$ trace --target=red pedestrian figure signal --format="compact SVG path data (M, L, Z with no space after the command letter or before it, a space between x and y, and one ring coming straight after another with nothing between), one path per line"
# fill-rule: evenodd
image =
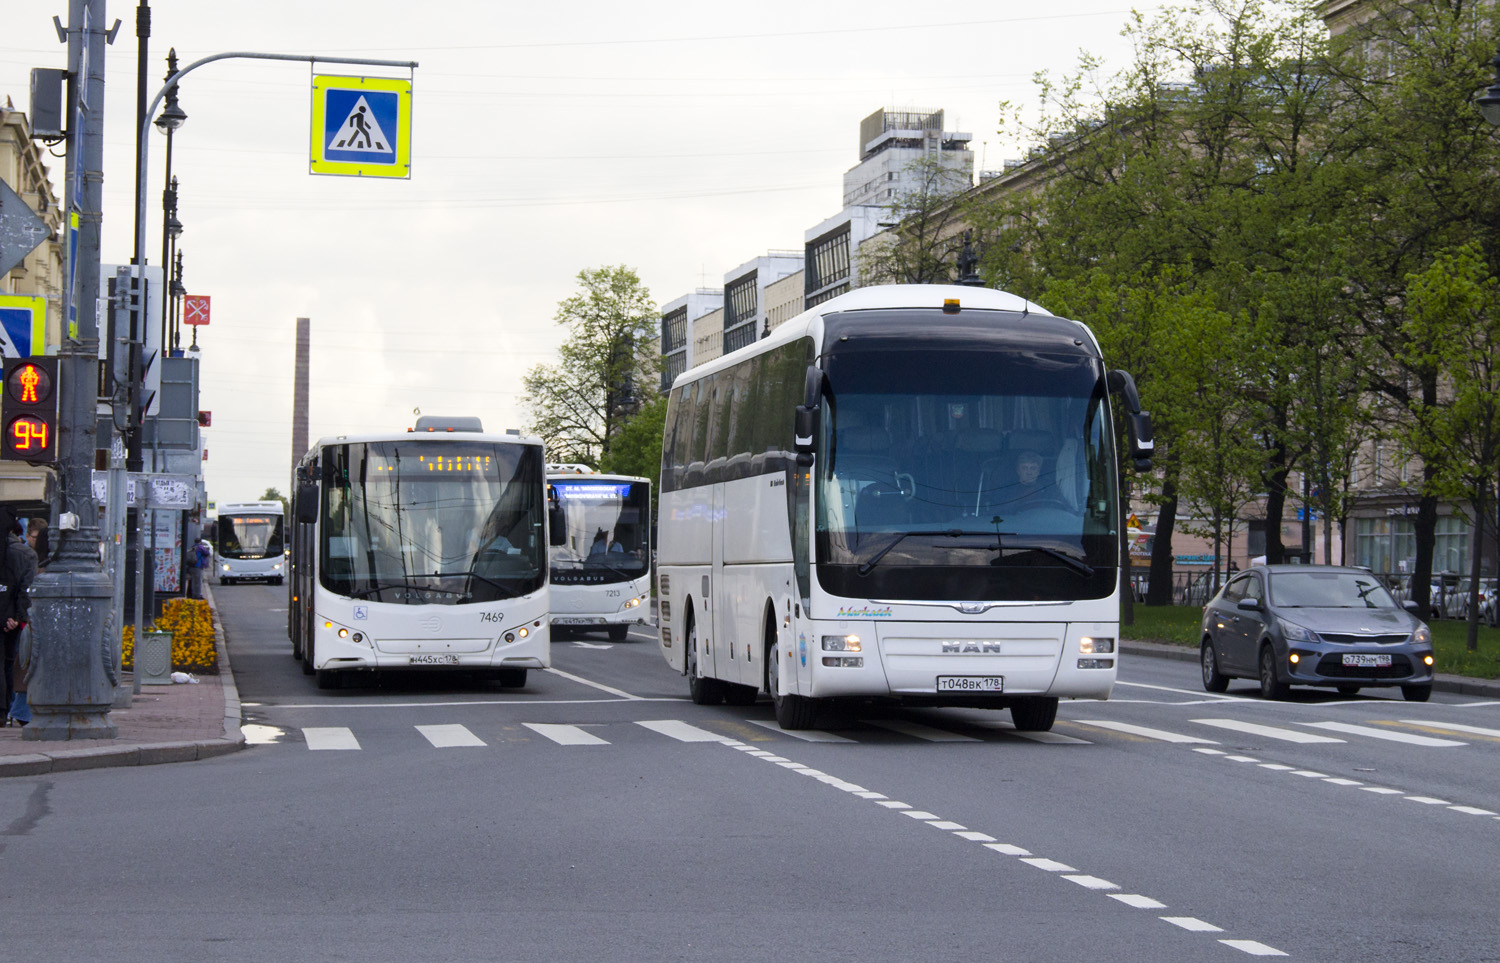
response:
M0 438L0 459L26 461L36 463L52 463L57 461L57 428L59 408L58 373L58 359L54 357L6 359L4 363L4 386L0 396L0 422L3 428Z

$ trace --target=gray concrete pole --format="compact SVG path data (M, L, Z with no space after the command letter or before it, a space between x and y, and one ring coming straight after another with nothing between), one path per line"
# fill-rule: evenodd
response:
M58 528L58 549L46 571L33 584L31 618L35 649L29 671L28 694L34 721L23 730L24 740L53 740L115 738L118 729L109 717L117 671L106 645L106 625L112 588L100 565L98 516L90 486L95 456L98 361L97 303L99 287L105 79L105 0L69 0L69 66L79 102L70 105L68 167L80 176L69 178L65 202L81 214L76 275L70 278L72 303L76 305L77 329L68 331L61 350L60 483L62 505Z

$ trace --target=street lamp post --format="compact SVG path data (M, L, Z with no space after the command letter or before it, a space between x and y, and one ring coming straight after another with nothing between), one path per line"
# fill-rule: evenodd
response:
M178 182L172 171L173 159L173 135L185 122L188 117L178 103L178 87L174 83L167 88L164 108L153 123L166 136L163 212L162 264L164 275L163 281L167 281L172 267L172 250L184 227L177 216L178 204ZM160 349L164 352L169 348L170 312L168 300L164 298L161 325ZM168 52L166 81L170 81L177 72L178 64L174 47Z
M1497 47L1497 53L1491 62L1496 74L1496 82L1486 90L1485 94L1478 98L1476 102L1482 115L1491 125L1500 126L1500 47Z

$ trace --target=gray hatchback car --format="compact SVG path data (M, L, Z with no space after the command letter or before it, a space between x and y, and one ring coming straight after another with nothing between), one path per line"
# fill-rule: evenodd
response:
M1343 695L1353 695L1363 687L1399 686L1408 701L1427 701L1432 690L1434 659L1430 628L1396 600L1374 576L1362 569L1330 566L1274 565L1254 567L1236 575L1205 606L1201 629L1200 660L1205 690L1223 693L1232 677L1257 678L1264 698L1283 699L1292 684L1334 687Z

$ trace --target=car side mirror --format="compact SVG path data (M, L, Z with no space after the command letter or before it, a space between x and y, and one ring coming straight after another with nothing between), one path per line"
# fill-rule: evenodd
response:
M1401 606L1406 610L1414 614L1418 614L1421 608L1420 604L1414 600L1404 600Z
M1241 610L1259 612L1263 610L1263 606L1260 600L1255 598L1242 598L1237 604L1237 608Z

